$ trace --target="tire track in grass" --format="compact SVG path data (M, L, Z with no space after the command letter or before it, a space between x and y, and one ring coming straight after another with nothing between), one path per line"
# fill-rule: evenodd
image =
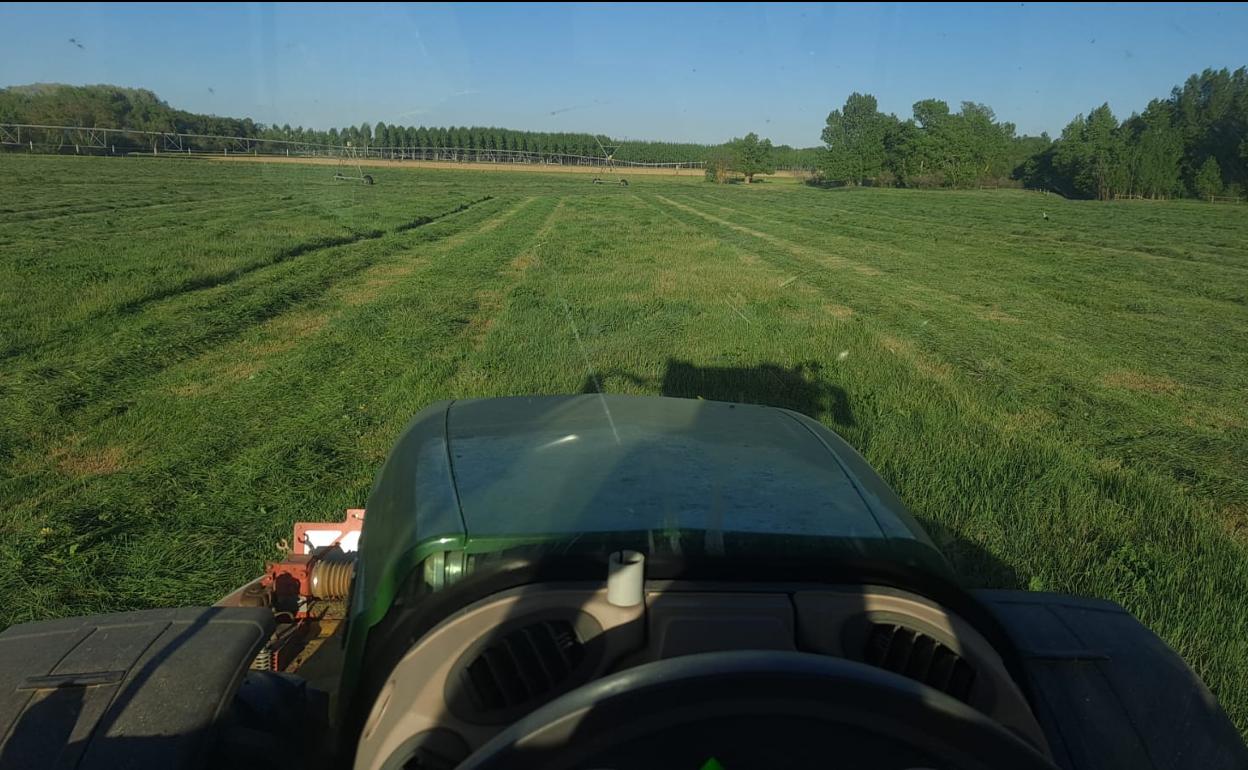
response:
M328 236L296 244L279 250L267 259L223 273L196 277L177 286L159 290L119 305L114 312L131 313L138 311L148 304L179 295L217 287L234 282L258 270L262 270L302 256L338 246L345 246L363 241L379 239L387 235L407 232L465 211L476 205L492 200L492 195L458 205L451 209L431 216L419 217L394 227L389 231L375 229L352 233L345 236Z
M659 194L654 194L655 198L669 205L710 222L767 242L773 245L794 252L794 245L787 241L776 236L744 226L698 210L690 206L678 202ZM850 261L840 256L829 254L824 254L820 256L820 261L829 267L840 268L848 268L853 265Z
M326 250L403 233L425 226L463 212L494 199L489 195L468 201L446 211L410 220L387 231L374 229L337 236L325 236L284 247L257 261L226 271L195 276L173 285L156 289L122 303L102 309L58 330L58 336L80 333L101 319L118 315L135 315L151 304L224 286L241 280L254 272L272 268L285 262ZM0 363L47 347L48 342L35 340L24 344L13 344L0 351Z
M1099 466L1094 452L1062 440L1040 423L1029 422L985 394L956 372L926 371L923 358L906 366L915 352L910 341L878 330L869 318L852 325L870 333L867 351L854 347L843 380L855 400L868 393L875 411L850 432L854 441L924 519L957 533L984 546L1020 573L1024 586L1031 575L1051 590L1097 594L1123 603L1185 655L1244 726L1248 721L1243 694L1235 683L1247 647L1238 635L1220 632L1228 625L1243 626L1245 610L1226 599L1246 574L1241 549L1218 533L1218 525L1205 501L1170 484L1164 474ZM1174 548L1194 555L1180 566L1167 563ZM830 347L814 333L806 344L819 351ZM788 262L765 254L766 261L787 268ZM686 227L707 231L690 215ZM1172 595L1186 606L1179 607L1160 597ZM1220 637L1222 644L1192 643ZM980 578L973 565L963 574ZM742 248L728 240L727 248Z
M1135 282L1139 286L1155 291L1160 287L1180 298L1203 297L1211 301L1244 304L1243 295L1208 295L1190 283L1190 268L1197 267L1209 282L1233 285L1240 283L1248 266L1227 261L1225 254L1208 250L1221 248L1208 243L1193 244L1209 258L1158 253L1158 247L1126 243L1106 243L1105 239L1116 232L1109 229L1106 222L1089 215L1102 213L1078 208L1063 218L1062 230L1073 234L1054 236L1017 218L1018 207L1026 204L1008 199L989 203L986 199L955 199L955 202L974 204L977 215L969 225L952 225L943 217L922 217L885 213L867 208L842 208L821 201L819 206L785 207L775 212L775 218L807 230L812 218L822 216L829 210L847 215L846 226L869 233L876 240L893 244L898 252L914 253L906 236L929 238L940 232L942 246L954 245L982 250L984 231L991 232L1003 247L998 254L1025 267L1031 266L1037 248L1049 247L1050 252L1058 249L1073 271L1094 281L1100 277L1096 269L1103 265L1094 259L1080 258L1084 252L1134 260L1143 260L1163 281ZM1000 219L981 215L985 208L1001 212ZM902 224L904 228L876 225L879 219ZM966 209L950 206L941 213L956 214ZM1000 277L1007 283L1016 276L1008 273ZM1136 237L1147 239L1147 232ZM758 217L743 212L742 216Z
M978 227L952 226L935 218L922 218L822 205L817 210L807 206L797 208L783 207L766 220L770 225L782 221L790 226L827 237L827 231L811 230L812 217L825 215L828 210L847 215L841 226L863 233L835 236L875 243L886 243L896 253L922 259L926 254L913 248L911 232L923 238L931 238L934 232L953 233L942 237L941 246L947 250L950 244L964 248L983 249L985 223L977 223ZM1040 244L1062 248L1064 258L1075 258L1079 254L1074 249L1159 263L1157 269L1160 275L1184 280L1190 277L1183 273L1176 275L1169 267L1198 265L1210 282L1233 285L1239 282L1248 266L1154 254L1138 249L1094 243L1083 239L1043 237L1033 233L993 232L1004 248L996 253L998 257L1029 267L1035 250ZM1161 289L1186 301L1199 296L1212 303L1244 304L1242 297L1206 296L1189 285L1177 285L1171 288L1162 282ZM743 218L759 220L764 218L756 212L731 207L718 200L712 202L700 195L695 200ZM1090 280L1098 279L1097 263L1084 259L1074 262L1073 270ZM909 231L869 223L877 218L909 226ZM1157 291L1159 283L1135 281L1135 285ZM993 277L1006 283L1018 274L1013 273Z
M221 202L208 197L201 198L187 197L170 201L166 199L154 202L138 200L132 201L121 200L110 204L91 204L79 207L71 206L60 206L32 208L21 212L12 212L8 215L0 214L0 227L22 225L26 226L35 225L45 221L73 216L116 213L125 216L142 212L147 214L146 209L179 206L182 211L195 212L202 208L213 209ZM81 223L69 223L68 226L77 226Z
M973 407L976 400L957 379L957 374L953 367L941 359L927 355L913 343L881 328L870 317L860 317L850 326L837 326L858 315L855 309L841 302L853 302L837 295L845 293L844 281L824 282L823 278L794 286L794 278L783 278L791 273L791 268L802 263L791 259L776 260L773 256L758 257L747 252L737 243L719 241L726 247L738 253L740 259L752 268L760 263L767 272L775 276L757 296L748 300L756 310L756 318L763 321L780 306L790 310L781 317L787 322L805 325L812 331L821 324L830 324L827 328L850 328L865 333L870 348L874 348L877 354L886 352L894 361L965 407ZM705 227L676 217L669 208L650 203L652 208L682 228L709 238ZM787 295L793 295L796 291L800 296L794 296L792 304L778 302ZM840 360L835 352L823 362L827 365ZM861 355L854 345L855 360ZM846 350L838 354L843 356L851 352Z
M206 206L203 211L198 210L185 212L196 215L195 227L205 228L223 221L233 221L240 211L255 217L305 211L319 205L312 201L289 206L290 201L280 201L269 206L257 205L257 200L246 200L241 202L225 205ZM39 232L38 239L40 246L78 244L93 246L97 243L101 234L97 229L93 233L88 227L99 228L99 222L85 222L74 225L90 233L82 236L72 235L57 227L53 232ZM173 223L159 222L155 224L140 226L127 223L124 229L124 235L130 238L143 234L160 231L167 231ZM8 241L12 245L25 245L29 242ZM5 223L0 223L2 229Z
M360 274L355 288L340 293L341 287L336 287L332 294L340 294L341 299L348 305L354 306L367 304L400 280L411 274L420 263L427 261L426 256L418 255L414 259L406 260L399 263L388 262L372 267ZM530 197L522 200L496 217L485 222L481 227L466 231L446 239L442 243L442 251L450 251L470 238L476 238L494 231L533 203L536 198Z
M382 264L363 272L364 283L356 289L348 293L345 298L348 304L357 305L368 304L381 293L402 278L410 274L417 260L413 260L400 264ZM451 251L467 241L490 233L503 226L537 199L531 196L520 200L494 217L487 220L479 227L458 232L440 240L440 251Z
M1199 347L1185 343L1159 357L1157 348L1146 347L1148 335L1139 331L1137 322L1120 318L1107 319L1081 306L1072 308L1068 316L1054 320L1036 302L1027 305L1030 328L1008 334L1010 344L1025 336L1027 345L1003 345L1004 339L986 338L987 346L974 346L1001 351L1016 372L1029 369L1045 381L1085 390L1089 381L1101 382L1100 373L1127 370L1136 378L1147 377L1160 358L1164 360L1166 370L1201 392L1169 399L1173 402L1182 402L1190 420L1191 410L1218 409L1218 388L1233 387L1233 376L1209 380L1210 373L1199 368L1207 349L1225 357L1224 342ZM1225 340L1229 336L1225 331L1238 314L1226 311L1223 300L1194 299L1186 291L1183 298L1209 319L1209 327L1195 327L1199 337ZM1157 274L1151 282L1121 280L1111 288L1121 296L1151 297L1165 295L1165 275ZM1223 485L1243 473L1224 463L1221 470L1195 471L1209 483ZM1133 408L1130 423L1120 433L1154 432L1156 421ZM998 287L1000 292L1009 292L1004 272L977 273L975 279L990 289ZM792 222L796 229L811 235L817 232L813 222L777 212L774 220ZM1179 474L1192 475L1181 450L1167 453L1166 464L1174 466ZM1014 322L1014 317L996 311L994 306L980 313L980 318L992 322ZM1171 324L1154 327L1155 340L1168 339L1178 322L1191 322L1181 316ZM1121 440L1113 437L1102 439L1103 452L1122 457ZM717 204L716 210L734 213L748 220L765 219L764 214L743 211ZM1184 434L1184 414L1176 414L1166 428L1176 435ZM967 253L949 261L956 265L976 264L975 254ZM1233 441L1228 437L1219 451L1228 458L1237 453ZM1081 328L1097 340L1095 344L1080 335ZM1242 501L1243 491L1233 495ZM1205 328L1215 329L1206 336ZM1231 372L1236 366L1229 361ZM1091 396L1100 398L1093 389Z
M918 290L932 293L944 301L955 303L977 310L977 314L984 320L1013 322L1018 320L998 308L973 301L930 285L906 282L911 291ZM807 233L814 233L808 219L795 220L793 216L778 213L776 218L768 219L754 212L743 211L726 205L721 201L697 197L695 201L733 216L749 220L760 220L774 225L780 216L792 227ZM886 243L891 252L918 257L925 255L921 252L894 244L897 232L880 228L871 228L855 223L851 227L870 232L879 232L889 236L885 241L877 241L860 235L832 234L834 238L845 241L849 244L867 244L877 247ZM764 231L757 231L747 227L745 232L768 237L783 248L794 249L811 254L822 254L819 250L778 237ZM884 271L864 265L857 270L865 275L881 275ZM890 278L898 280L897 270L889 271ZM818 234L824 237L829 235L825 232ZM832 209L844 213L851 213L838 209ZM731 221L715 218L720 222ZM739 221L734 223L744 227Z
M116 211L127 212L143 209L182 206L188 203L204 202L209 199L188 198L180 200L136 204L132 203L89 205L74 211L61 211L49 213L45 216L19 216L17 212L4 212L0 217L0 224L37 222L69 217ZM45 213L38 210L29 213Z
M26 291L34 291L45 304L20 322L16 318L6 345L0 340L0 360L16 351L30 351L54 338L58 330L30 323L36 319L58 316L57 303L65 303L66 311L58 327L65 329L108 314L126 302L141 303L146 295L176 292L178 284L244 268L290 242L315 236L360 236L362 229L343 221L340 210L329 211L322 200L290 205L280 200L271 208L248 200L212 207L212 216L189 216L179 211L142 219L153 227L136 229L130 226L103 227L99 219L37 234L26 227L16 249L5 251L0 238L0 269L8 265L20 279L6 292L0 287L0 297L8 297L10 307L20 305ZM43 285L62 283L72 286L81 284L102 269L101 281L83 284L81 294L63 290L51 293L42 292ZM463 204L464 195L449 194L421 201L422 208ZM402 229L434 221L435 216L422 216ZM201 241L213 244L201 258L196 248ZM391 220L391 208L382 206L380 219ZM235 229L248 228L246 237L234 238ZM160 240L146 235L148 228L160 231ZM246 226L255 219L263 226L253 229ZM106 251L98 250L104 237ZM51 246L57 250L50 255L45 252ZM91 237L76 237L77 232Z
M440 241L432 253L418 254L417 269L371 305L352 307L331 296L304 311L329 316L296 344L265 352L264 366L209 393L177 394L176 387L190 382L215 381L221 366L250 359L285 332L272 327L233 342L210 357L190 361L151 380L128 413L105 416L70 445L88 451L71 467L97 469L113 458L127 467L73 479L47 460L23 489L5 489L23 536L15 549L0 551L0 575L19 562L25 575L39 586L20 603L0 608L4 620L31 614L31 606L55 607L60 613L89 611L97 597L73 591L65 570L51 559L74 543L73 582L97 586L115 608L205 602L245 579L268 554L269 544L297 518L335 518L343 505L364 500L379 459L415 411L446 394L462 359L469 354L471 329L461 321L475 306L475 291L504 287L510 262L525 251L556 202L550 197L532 200L496 228L478 228L450 250ZM93 501L109 500L107 520L101 520ZM413 259L410 250L392 256L395 263ZM164 425L178 425L177 434L159 428ZM101 443L112 451L94 452Z
M429 269L440 254L453 253L464 244L492 233L533 203L537 199L530 196L474 227L432 242L437 252L404 250L340 281L310 303L294 307L246 332L247 340L234 340L174 366L192 369L207 366L223 373L227 381L245 377L229 377L231 373L249 378L266 368L270 360L314 338L337 319L348 313L365 312L357 309L383 300L386 294L401 282ZM219 387L205 387L204 382L195 380L170 387L180 395L197 396ZM240 368L239 359L246 362Z
M868 334L876 348L889 351L904 366L941 388L951 398L965 397L957 388L953 367L941 360L935 359L918 350L914 344L875 327L875 323L868 322L855 325ZM821 286L808 285L800 287L815 295L804 300L798 300L798 304L807 306L800 315L790 316L788 320L813 326L821 321L844 322L856 315L855 310L847 305L832 302L828 292ZM780 293L793 284L794 278L782 279L787 272L765 257L762 262L766 271L777 277L769 282L772 296L758 298L759 303L775 303ZM654 209L681 227L705 236L705 230L673 215L670 210L655 206ZM758 258L746 259L747 255L737 244L724 244L738 253L743 261L752 266L758 264Z
M982 241L982 229L986 224L1001 225L997 217L984 216L986 211L1017 215L1017 202L997 195L1009 195L1004 190L976 196L970 191L863 190L858 192L826 193L817 206L807 205L796 208L785 207L775 212L775 216L798 227L810 222L810 216L824 215L829 210L845 215L844 224L873 236L864 240L895 241L899 236L899 222L912 226L912 230L926 236L938 231L950 241L974 246ZM941 212L951 216L973 207L976 216L968 226L964 217L950 216L916 216L901 212L880 213L879 196L947 196L943 199L934 197L929 199L952 206ZM1079 226L1068 224L1064 226L1082 236L1093 237L1096 242L1066 238L1048 238L1041 236L1041 230L1028 233L1000 233L1005 238L1028 238L1096 249L1103 247L1104 229L1095 225ZM1023 221L1021 217L1005 216L1005 225L1016 227L1032 226L1033 220ZM795 221L794 210L810 215ZM1055 205L1078 203L1057 198ZM1138 251L1128 247L1111 247L1123 252ZM768 199L768 204L775 207L775 196Z
M134 395L128 402L142 399L151 383L167 376L169 371L182 367L208 367L214 372L210 378L180 382L168 391L182 398L212 396L260 374L271 360L316 337L341 312L331 309L336 305L345 308L351 307L352 284L378 268L399 268L396 276L411 276L412 270L430 264L425 255L417 259L403 258L406 251L394 254L385 264L343 276L341 281L305 303L288 308L239 331L248 340L222 340L189 358L175 361L130 384ZM88 465L92 456L90 449L79 450L82 432L97 429L101 424L124 417L128 409L120 412L95 408L92 414L67 415L60 432L45 432L20 447L16 442L8 447L14 454L10 477L42 499L53 499L62 487L44 482L37 487L30 487L30 476L39 472L45 458L65 458L65 462L75 466ZM532 198L480 222L479 226L457 234L455 238L442 237L426 240L441 252L453 251L468 240L487 234L509 219ZM127 448L109 447L109 451L130 455L142 454ZM0 495L16 494L15 490L5 490L0 484ZM85 411L92 411L92 405L88 404Z
M497 322L506 316L515 294L532 269L542 266L540 250L545 246L550 232L565 210L567 199L561 196L535 231L530 243L497 272L508 283L501 289L479 289L474 297L478 309L465 325L465 332L470 342L470 347L455 374L451 386L454 393L479 393L485 391L484 383L489 377L480 360L480 355L491 336L497 332Z
M251 219L269 215L300 213L321 214L326 211L323 201L311 200L297 201L280 199L274 202L269 197L259 195L251 198L224 204L220 201L206 200L204 206L169 213L196 216L194 226L203 229L224 221L234 223L238 213L245 212ZM172 226L183 226L183 222L158 221L154 223L142 225L126 222L123 234L131 236L167 230ZM55 243L60 239L89 244L98 241L100 233L96 232L89 236L79 237L66 234L61 227L52 232L38 234L41 243ZM99 227L97 222L78 222L73 226L85 230L88 226ZM128 207L117 210L129 214ZM148 222L147 218L140 218L139 222ZM0 229L5 224L0 221Z
M155 323L147 313L137 316L142 322L137 329L117 329L105 345L67 336L77 346L19 369L7 371L0 381L0 395L11 407L0 416L0 444L11 457L40 442L71 432L78 424L89 423L118 410L127 411L131 394L149 378L170 366L225 342L244 330L317 298L337 283L369 268L381 259L410 250L409 239L416 237L426 242L447 240L446 250L454 248L466 236L457 230L426 233L423 228L377 240L337 248L338 259L317 261L312 268L295 269L299 262L273 266L273 270L285 270L286 282L268 280L269 272L243 277L242 283L252 282L247 293L235 294L236 282L193 294L172 297L148 307L177 307L170 324ZM489 228L495 218L509 218L512 212L484 212L486 220L479 228ZM376 255L357 251L369 245L381 250ZM225 313L220 299L236 307ZM197 320L200 314L210 314L211 321ZM187 308L186 303L198 303L203 309ZM450 226L458 220L443 220Z
M785 285L792 285L795 278L826 294L842 294L886 297L891 293L877 281L868 282L842 273L842 278L832 279L823 268L830 263L824 255L768 233L760 233L761 238L750 228L741 226L667 199L667 204L712 224L727 227L748 237L755 237L790 256L783 261L784 268L791 271ZM933 306L946 305L967 318L983 318L988 308L968 303L957 296L909 282L891 272L881 283L902 288L904 294L921 296L926 293L932 296L916 306L926 314L931 313ZM966 368L919 352L915 345L902 343L895 335L880 340L888 349L911 363L915 369L937 378L948 380L951 365L968 374ZM1096 366L1095 356L1090 352L1073 350L1061 340L1056 341L1039 331L1032 331L1022 324L1013 324L1010 333L1012 338L1025 341L1021 347L1033 351L1061 348L1067 359L1085 367ZM870 315L858 302L839 300L862 318ZM840 268L847 260L834 256L830 264ZM771 256L763 255L763 259L774 265L778 263L773 252ZM916 300L902 298L901 302L907 304Z
M587 385L597 391L607 376L616 375L621 358L618 345L627 345L632 352L621 357L630 363L651 355L673 328L665 325L657 334L653 324L660 323L662 298L641 296L652 285L651 273L663 260L653 251L655 232L637 216L650 210L631 193L602 201L574 195L563 199L558 217L552 217L529 253L517 256L516 265L523 279L513 284L497 322L457 378L458 392L484 396L580 392Z
M537 198L531 196L520 199L510 207L501 212L499 216L484 223L481 227L471 231L466 231L454 234L447 239L447 245L452 248L461 244L467 239L490 233L507 223Z
M884 275L880 270L856 262L845 257L816 250L774 235L732 222L657 194L655 197L672 206L710 222L763 241L803 259L817 261L821 266L843 269L847 268L867 278L876 278ZM921 298L926 295L928 302L948 305L967 315L987 320L986 315L995 313L999 321L1001 310L966 300L959 296L934 287L906 280L890 272L884 280L903 289L908 294ZM809 277L810 270L798 271L799 281Z
M1103 356L1096 351L1075 346L1063 339L1014 328L1009 334L1012 345L1004 355L1009 355L1014 368L1020 371L1031 370L1067 389L1075 389L1076 382L1088 395L1075 397L1079 409L1090 411L1109 408L1112 395L1089 389L1076 373L1080 371L1094 371L1104 368ZM1071 432L1071 439L1107 463L1120 456L1119 451L1096 440L1082 441L1078 421L1065 425L1060 410L1056 413L1028 408L1021 413L1004 411L996 419L1005 429L1017 426L1021 420L1029 424L1041 424ZM977 369L960 360L954 368L939 357L933 358L920 351L916 345L892 333L878 336L889 351L929 377L946 380L958 373L978 377ZM1197 475L1207 483L1220 486L1202 491L1193 491L1194 498L1217 508L1227 498L1242 500L1242 492L1227 491L1226 484L1237 477L1236 466L1229 459ZM1160 471L1158 478L1167 478L1183 483L1175 468L1184 468L1182 456L1173 457L1166 455L1160 461L1166 470ZM1228 525L1228 514L1214 512L1208 517L1224 528L1236 526L1233 521ZM822 275L806 274L807 280L817 283L826 280ZM963 385L977 394L979 389L971 389L974 381L967 381ZM1061 361L1060 372L1054 369L1053 358ZM1225 450L1227 458L1234 457L1229 443ZM967 401L967 408L975 408L975 404ZM968 350L984 347L971 345ZM864 290L869 294L872 288L868 286ZM874 293L879 294L881 289L877 286ZM1024 358L1031 362L1024 367ZM1026 391L1021 396L1030 397Z
M912 342L897 336L896 332L882 330L877 320L852 299L836 299L838 304L825 309L828 313L843 315L846 308L866 323L863 328L870 332L876 343L926 378L943 384L948 392L971 411L982 408L978 393L965 378L973 374L965 366L925 352ZM818 267L810 267L810 261L823 262L819 255L810 255L809 251L775 236L761 239L789 256L778 259L775 252L760 255L765 261L786 271L791 276L797 276L826 297L887 296L887 292L876 282L864 282L843 273L834 277ZM1053 347L1056 343L1036 334L1026 334L1031 341L1023 346L1031 349ZM714 217L709 218L691 207L676 208L714 225L723 225L724 220ZM1019 415L1002 410L995 419L1002 425L1012 425L1018 423ZM1083 365L1091 366L1096 362L1085 352ZM1023 333L1017 326L1009 333L1016 338ZM1074 352L1066 350L1067 358L1077 357ZM792 277L783 282L787 286L792 286ZM897 283L890 274L887 283ZM742 232L749 237L754 237L748 232ZM855 282L864 283L860 288Z
M1048 351L1048 356L1058 356L1071 371L1080 369L1094 371L1103 367L1101 356L1094 351L1081 349L1072 345L1070 340L1029 323L1017 323L1018 319L992 306L972 302L944 290L904 279L894 270L883 280L887 285L901 290L899 300L926 314L941 306L949 307L965 318L975 318L993 325L1008 322L1011 326L1010 338L1019 341L1027 340L1025 345L1017 346L1030 352L1031 357L1038 359L1039 351ZM825 253L768 233L734 223L690 206L665 198L665 202L712 223L727 227L748 236L760 239L801 259L811 260L834 267L842 267L847 260L842 257ZM817 268L795 267L792 278L811 282L817 275ZM881 294L879 286L867 285L867 292ZM1042 364L1037 367L1043 371L1048 364Z
M953 383L955 376L953 368L946 362L923 353L912 343L874 328L874 324L867 323L862 327L870 333L880 347L896 355L923 376L943 384L950 393L954 392ZM847 299L831 297L819 281L807 282L825 300L820 310L835 320L844 321L860 313ZM701 229L674 216L661 208L655 208L670 219L693 232L704 233ZM775 262L764 257L764 261L779 278L787 273L779 268ZM794 277L776 281L777 289L784 289L793 284ZM781 248L788 248L787 243L775 237L773 244ZM736 246L729 243L731 248L740 252L744 259L745 253ZM810 270L802 270L798 275L809 275ZM752 234L749 228L744 228L745 234ZM696 214L695 210L688 208L688 212ZM717 223L730 224L721 220Z
M495 196L489 195L465 202L451 209L435 215L418 217L393 227L391 232L398 233L403 232L427 225L444 218L467 210L476 205L490 201Z
M895 247L912 265L930 265L929 280L964 285L959 270L976 265L974 280L969 282L979 290L1011 299L1027 320L1032 348L1049 351L1044 368L1058 370L1077 380L1082 376L1075 367L1096 373L1114 367L1151 372L1160 365L1165 373L1197 383L1203 380L1210 390L1201 397L1216 398L1213 388L1235 387L1224 374L1214 376L1206 367L1211 356L1223 361L1228 351L1222 343L1193 345L1183 337L1193 333L1201 340L1223 340L1245 330L1243 314L1223 288L1211 294L1201 290L1200 285L1234 287L1215 264L1196 268L1177 285L1169 270L1130 271L1128 275L1096 273L1093 262L1065 254L1057 260L1064 267L1034 266L1035 261L1004 255L1001 251L975 252L965 246L940 261L925 260L905 245ZM789 210L775 212L773 227L782 222L816 240L828 238L812 222ZM1145 318L1115 306L1132 302L1160 308L1169 304L1175 315ZM984 321L1010 323L1015 317L999 312L994 305L979 314ZM760 220L760 214L719 205L716 210L732 212L748 220ZM1069 282L1073 276L1084 292L1068 291L1069 298L1054 289ZM1039 293L1021 298L1016 292L1020 285L1036 288ZM1227 372L1236 371L1237 360L1232 348ZM1117 354L1115 360L1103 360L1106 350ZM1080 301L1089 296L1103 297L1095 303ZM1100 347L1102 353L1088 356L1087 352ZM1068 270L1064 265L1069 258L1076 261Z

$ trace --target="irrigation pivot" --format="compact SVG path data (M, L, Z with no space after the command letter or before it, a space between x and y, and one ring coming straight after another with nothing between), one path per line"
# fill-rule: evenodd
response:
M365 174L359 161L359 156L351 142L347 142L339 157L338 167L334 179L339 180L361 182L366 185L374 185L374 178L369 174Z
M602 164L600 170L600 176L596 176L593 180L593 184L604 184L610 182L601 178L604 176L617 176L619 186L628 186L628 181L621 176L618 176L618 170L614 160L614 155L619 150L619 145L613 145L605 144L598 135L593 135L602 153Z

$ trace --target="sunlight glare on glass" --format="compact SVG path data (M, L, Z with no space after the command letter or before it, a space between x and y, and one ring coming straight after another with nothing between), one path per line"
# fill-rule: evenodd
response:
M570 434L551 441L538 447L539 450L544 450L571 443L576 441L579 437L575 434Z

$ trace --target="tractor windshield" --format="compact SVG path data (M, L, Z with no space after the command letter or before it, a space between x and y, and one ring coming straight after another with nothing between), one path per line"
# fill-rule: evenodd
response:
M787 558L916 570L970 589L1017 589L1117 601L1189 662L1248 736L1248 234L1248 4L435 3L5 3L0 11L0 597L0 629L26 621L171 606L210 605L263 575L298 521L341 522L344 510L368 507L352 609L370 629L411 585L447 586L506 562L643 549L657 567ZM642 409L640 396L676 402Z

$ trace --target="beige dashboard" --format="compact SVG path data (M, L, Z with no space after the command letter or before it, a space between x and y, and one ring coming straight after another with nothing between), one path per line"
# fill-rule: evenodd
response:
M559 695L609 673L651 661L703 652L750 649L793 650L839 657L884 667L941 689L975 707L1046 752L1044 738L1024 698L990 644L964 620L919 595L873 586L805 587L651 581L645 585L644 601L623 607L608 601L607 588L562 584L535 584L497 594L457 612L423 637L397 664L372 708L361 735L354 766L359 770L377 770L436 730L440 741L471 752L522 715Z

